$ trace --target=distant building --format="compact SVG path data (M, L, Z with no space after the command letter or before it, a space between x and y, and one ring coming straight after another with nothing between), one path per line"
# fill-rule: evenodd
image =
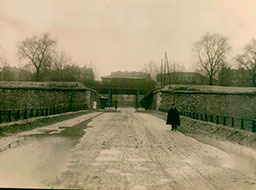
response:
M125 72L119 71L115 71L117 72L110 72L112 73L108 76L106 77L117 78L139 78L150 79L150 74L142 72L138 72L134 71L130 72L126 71Z
M205 85L209 84L209 79L206 77L198 73L194 72L171 72L170 74L166 74L164 75L158 74L157 77L157 82L160 82L165 80L165 84L168 84L169 78L170 76L170 84L190 84L201 85ZM214 83L216 83L216 80L214 80Z

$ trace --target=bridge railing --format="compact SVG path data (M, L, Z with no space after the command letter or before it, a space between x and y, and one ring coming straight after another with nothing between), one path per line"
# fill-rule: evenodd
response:
M245 118L241 118L228 116L222 115L218 115L207 113L202 113L194 111L191 111L181 110L180 113L182 115L186 117L187 117L203 121L216 123L217 124L222 124L222 125L234 128L240 128L240 129L249 131L256 132L256 121L255 119Z
M73 108L62 106L43 107L39 108L21 109L16 109L0 110L0 123L16 121L20 120L25 119L42 116L54 115L72 111L76 111L88 109L86 105L80 105L82 106L72 107Z

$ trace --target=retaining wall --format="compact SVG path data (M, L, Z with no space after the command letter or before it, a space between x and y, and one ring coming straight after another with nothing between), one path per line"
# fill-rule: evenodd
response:
M97 101L100 106L99 95L92 89L84 87L81 83L65 82L60 83L56 82L41 82L37 83L33 82L10 82L0 81L0 110L19 109L43 108L50 107L65 107L72 108L81 107L81 106L85 109L91 109L93 105L93 101Z
M209 114L239 118L245 118L256 119L256 93L253 88L238 88L232 87L232 91L228 86L227 88L223 87L221 89L208 91L208 87L204 90L203 86L200 87L201 90L196 89L180 88L182 87L177 88L174 86L173 88L158 90L154 91L153 102L153 109L162 111L166 111L170 109L172 103L175 103L180 111L184 111L201 113L211 115Z

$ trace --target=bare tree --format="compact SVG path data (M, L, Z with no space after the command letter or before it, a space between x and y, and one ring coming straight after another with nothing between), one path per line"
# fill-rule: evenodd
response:
M65 65L72 64L73 62L71 58L68 54L63 51L59 52L56 51L52 56L52 62L51 69L57 71L63 68Z
M1 53L1 48L0 51L0 65L1 65L3 61L3 57Z
M228 43L228 38L227 38L215 33L211 34L212 33L209 33L205 35L199 41L194 44L193 49L194 52L199 66L199 70L209 78L209 84L211 85L213 84L213 80L216 75L221 69L225 64L227 54L230 49L230 47Z
M246 44L243 50L243 52L242 54L237 56L236 59L240 67L245 68L250 74L252 81L254 87L256 87L256 39L252 39L249 43Z
M4 67L5 66L7 65L7 60L5 56L4 50L0 45L0 66Z
M56 42L52 39L50 38L48 34L43 34L43 36L42 37L34 36L25 40L18 44L18 51L19 59L22 60L28 60L28 64L33 66L35 68L36 72L36 81L40 81L40 76L41 72L41 68L49 66L52 56L52 52L54 51L53 47L55 46Z
M159 68L157 64L155 62L151 61L150 62L145 64L144 66L144 70L143 71L149 74L150 74L150 76L153 80L157 80L157 75L159 72Z
M64 51L58 52L57 51L53 54L52 58L52 62L51 69L50 74L51 72L51 80L56 81L61 81L63 78L62 74L62 70L63 70L65 66L72 63L72 59Z
M56 68L60 67L61 68L66 65L70 63L72 63L72 59L71 58L68 54L63 51L59 52L55 52L53 55L53 65L51 65L55 68L56 66Z

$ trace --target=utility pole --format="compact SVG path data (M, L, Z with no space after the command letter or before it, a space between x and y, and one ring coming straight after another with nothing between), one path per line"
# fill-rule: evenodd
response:
M160 74L161 80L161 89L163 86L163 59L161 59L161 76Z
M166 75L165 77L166 73L166 61L164 61L163 65L164 63L164 67L163 71L164 69L163 78L164 76L163 81L163 86L165 86L165 81Z
M167 52L165 52L165 59L167 67L168 75L168 84L171 84L171 79L170 72L168 59Z

